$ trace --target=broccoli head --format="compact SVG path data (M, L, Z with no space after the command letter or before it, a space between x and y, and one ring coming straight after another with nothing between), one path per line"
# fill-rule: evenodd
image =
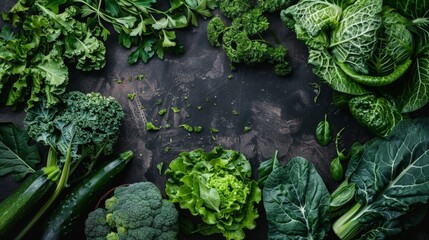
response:
M153 183L147 182L142 182L123 187L118 187L114 192L114 196L105 201L105 209L98 209L91 213L86 221L85 234L89 240L95 240L99 237L122 240L137 240L141 239L150 240L171 240L176 239L178 228L178 212L172 203L162 198L160 191ZM100 213L103 213L103 220L98 220ZM106 226L110 231L104 231ZM96 235L99 233L103 235Z

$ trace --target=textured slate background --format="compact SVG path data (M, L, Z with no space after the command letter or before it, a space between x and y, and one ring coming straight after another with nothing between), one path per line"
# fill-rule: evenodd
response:
M307 51L304 45L296 40L294 35L278 21L273 25L282 41L289 49L288 57L293 68L293 73L286 78L276 76L270 66L239 66L236 71L231 71L229 62L221 48L210 47L206 35L207 20L201 20L199 27L177 31L178 40L185 46L185 54L181 56L166 56L164 61L154 58L147 64L140 63L130 67L127 62L129 51L118 45L116 35L111 36L106 43L107 53L107 66L101 71L86 73L71 69L69 90L78 90L84 92L94 91L117 98L122 103L125 115L119 140L116 149L117 153L130 149L134 151L135 158L118 183L130 183L140 181L152 181L163 191L166 178L158 173L155 165L164 161L164 167L181 152L201 148L210 150L215 146L238 150L247 156L253 167L255 174L260 162L269 158L278 148L281 161L285 162L295 156L303 156L314 164L331 191L339 184L331 180L329 172L330 161L335 155L334 142L324 148L317 144L314 135L316 125L327 114L335 135L341 128L345 127L341 146L348 148L354 141L369 139L370 135L365 129L357 125L348 112L336 108L331 101L332 91L320 82L307 63ZM257 229L247 232L247 239L266 239L267 226L262 206L260 203L261 217L257 220ZM0 106L0 122L12 121L21 126L24 114L22 109L16 111ZM19 185L6 176L0 179L0 201ZM204 132L190 134L177 126L184 123L204 126ZM149 121L159 125L171 124L172 128L154 132L148 132L144 129ZM319 99L316 103L312 100L316 94L310 83L319 82L322 88ZM8 11L15 0L7 0L0 3L0 11ZM156 113L162 108L167 108L168 112L162 118ZM131 102L127 97L127 93L136 93L137 97ZM142 81L129 80L140 74L145 76ZM219 133L215 135L207 131L211 127L219 129ZM180 239L208 239L197 235ZM182 111L175 115L171 110L174 105ZM245 134L244 126L249 126L253 129ZM160 98L163 102L159 107L155 104ZM116 83L115 79L124 80L121 84ZM240 115L233 115L233 110L239 111ZM169 152L163 151L166 147L170 148ZM197 106L203 107L198 111ZM219 239L218 235L212 239ZM233 78L227 79L230 74Z

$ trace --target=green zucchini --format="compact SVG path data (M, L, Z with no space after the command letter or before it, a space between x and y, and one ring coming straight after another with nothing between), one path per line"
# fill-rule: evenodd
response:
M78 239L73 231L80 229L83 235L84 219L96 202L99 197L105 190L105 188L109 182L123 170L133 155L132 151L128 151L121 154L120 157L102 166L99 170L94 172L68 194L65 197L53 210L44 227L41 239L49 240L60 239ZM81 223L82 227L76 225Z
M55 166L51 167L46 167L34 173L21 184L16 190L0 203L0 239L10 239L14 237L13 234L17 234L19 230L15 229L17 225L24 226L26 225L22 223L29 219L30 214L37 210L36 208L40 206L54 191L56 186L56 182L60 175L60 169Z

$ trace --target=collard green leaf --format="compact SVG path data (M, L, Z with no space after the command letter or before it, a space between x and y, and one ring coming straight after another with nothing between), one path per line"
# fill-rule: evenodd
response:
M269 226L268 239L324 239L330 228L329 215L329 207L330 195L323 181L312 164L306 160L300 157L295 157L285 165L274 170L269 176L265 184L263 191L264 206L267 214L267 218Z
M381 24L381 18L380 14L382 10L382 0L357 0L356 2L345 9L338 27L334 29L331 38L331 45L332 54L337 61L345 63L351 67L355 72L363 74L368 74L368 69L367 62L370 58L374 50L377 40L376 34Z
M261 163L258 169L258 186L262 189L264 185L266 180L272 171L281 166L281 165L277 157L278 155L278 150L276 150L273 156L269 159L262 162Z
M396 89L400 90L398 95L400 110L405 113L415 111L426 105L429 101L429 52L421 57L416 58L411 73L411 78L407 81L402 81L400 85Z
M369 94L370 95L358 96L355 97L349 101L349 108L351 113L356 120L361 124L369 129L370 131L379 136L385 136L389 134L391 130L395 127L397 123L405 118L395 106L387 99Z
M19 128L12 123L0 123L0 176L3 176L7 174L12 174L13 178L19 181L23 179L27 174L34 173L36 164L40 163L40 158L39 153L37 147L28 145L29 139L27 132Z
M361 212L362 216L366 215L377 214L381 215L385 220L389 220L397 218L407 213L415 207L427 203L429 196L429 137L429 118L409 120L404 120L400 122L386 139L382 138L378 138L370 143L370 146L365 148L365 146L358 165L350 176L350 181L356 184L357 190L356 198L364 207ZM362 217L361 221L365 221L365 217Z
M287 16L291 16L298 25L304 29L306 33L313 37L317 36L321 32L329 28L334 28L338 24L340 17L342 13L342 8L331 1L323 0L318 1L310 0L304 0L298 2L298 3L289 7L281 12L281 15Z
M319 122L316 128L316 138L317 142L323 146L325 146L329 144L331 142L332 138L332 134L330 125L328 121L327 120L327 116L325 113L325 119Z
M358 84L348 78L348 77L339 66L336 65L335 61L327 50L317 50L309 49L309 58L308 62L313 66L313 72L318 76L333 89L339 92L348 94L353 95L362 95L369 92L367 90Z

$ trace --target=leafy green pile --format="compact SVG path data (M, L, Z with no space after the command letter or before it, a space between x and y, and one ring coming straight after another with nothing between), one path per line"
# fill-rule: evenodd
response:
M68 71L65 60L74 64L76 68L84 71L97 70L103 68L105 64L105 46L98 38L98 31L89 27L86 23L76 20L77 9L73 7L67 8L61 13L54 12L45 5L45 0L29 1L19 0L8 14L3 14L3 18L17 28L13 31L7 26L0 31L0 87L1 101L8 106L16 106L26 102L27 108L31 108L43 98L47 100L46 104L49 106L57 104L60 96L64 93L69 80Z
M61 169L61 175L56 187L55 191L34 216L32 220L20 234L18 238L23 237L26 233L49 208L58 197L67 184L76 182L84 178L91 172L97 161L103 155L111 154L113 150L113 146L116 142L118 138L120 125L124 115L121 105L112 97L106 97L96 93L68 92L62 96L61 101L55 107L44 105L45 101L28 110L24 122L27 133L32 139L49 147L49 150L46 162L47 167L51 167L55 166Z
M155 240L176 239L178 231L178 212L172 203L162 198L162 196L158 188L152 182L140 182L126 186L122 186L115 189L113 196L105 201L105 208L99 208L89 213L85 223L85 234L88 240L109 239L136 239Z
M182 152L179 157L172 161L165 173L169 178L166 185L166 192L170 201L179 203L182 209L188 209L192 215L199 216L202 221L194 231L206 235L210 235L216 233L222 233L226 239L245 239L245 234L243 229L253 229L257 225L254 221L259 215L255 206L261 199L261 191L255 180L251 180L252 169L250 164L244 155L232 150L224 150L220 148L215 148L210 152L204 152L201 148L190 152Z
M269 228L269 239L324 239L328 231L331 218L333 230L340 239L384 239L398 234L411 226L417 225L423 218L425 214L429 197L429 132L429 119L402 120L386 138L375 138L367 142L357 151L353 151L346 173L346 179L332 194L330 199L326 188L314 167L308 162L301 158L295 158L282 167L275 158L268 160L260 170L260 174L264 177L270 172L264 183L263 195Z
M154 6L157 0L120 0L116 1L110 0L72 0L72 4L81 6L82 17L88 18L89 21L98 24L102 29L102 36L106 40L110 32L103 22L111 23L115 31L119 33L119 40L120 44L127 48L134 48L128 59L129 64L133 64L141 60L146 63L151 58L155 55L162 60L167 52L178 53L182 52L182 46L176 43L176 33L174 30L188 27L189 25L198 26L198 15L205 17L210 17L213 6L211 1L203 0L176 0L162 1L169 4L167 10L161 10L161 6Z
M222 46L228 58L231 62L233 69L235 64L242 63L250 65L269 62L268 63L275 65L274 69L277 75L284 76L288 74L292 70L286 60L287 48L282 45L278 39L276 44L270 42L261 36L269 30L270 24L266 15L269 12L273 12L278 11L288 6L290 2L289 0L259 0L254 3L244 0L237 0L233 1L225 0L217 0L216 3L222 14L231 20L230 26L227 26L223 20L218 16L214 17L209 23L207 29L209 43L216 47Z
M354 0L347 1L313 0L301 0L296 4L282 11L281 16L284 23L296 32L297 38L305 42L309 49L309 62L313 67L313 71L334 90L342 94L350 95L351 100L348 105L352 114L359 122L367 127L374 133L380 136L386 136L399 121L406 118L405 114L420 109L429 102L428 88L429 76L428 72L429 66L429 19L427 15L429 7L425 0L410 1Z

